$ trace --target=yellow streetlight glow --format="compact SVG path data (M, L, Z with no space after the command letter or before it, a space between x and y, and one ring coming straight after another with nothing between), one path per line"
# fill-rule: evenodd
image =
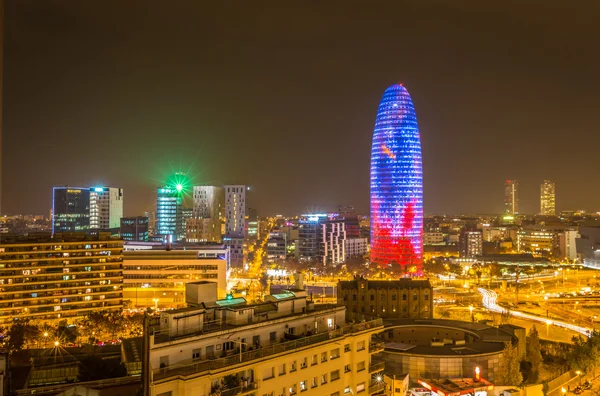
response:
M54 344L57 348L59 345L59 341L55 341Z

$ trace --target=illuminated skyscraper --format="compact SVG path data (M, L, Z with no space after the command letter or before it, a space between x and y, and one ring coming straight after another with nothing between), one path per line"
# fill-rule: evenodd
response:
M164 239L168 238L172 241L177 241L185 238L185 223L183 217L183 210L182 206L183 200L183 196L189 188L189 181L183 174L178 173L169 178L165 186L157 188L156 229L156 235L160 236Z
M53 187L52 233L87 232L90 228L90 188L68 187Z
M540 214L546 216L553 216L556 214L555 203L555 184L549 180L545 180L541 186L540 191L541 209Z
M423 222L422 160L420 138L415 110L409 92L401 85L392 85L385 92L379 106L374 131L372 144L370 182L371 202L371 261L380 265L386 265L394 262L400 265L405 272L412 275L422 275Z
M518 181L514 180L507 180L505 184L505 213L507 214L514 215L519 213L519 190Z

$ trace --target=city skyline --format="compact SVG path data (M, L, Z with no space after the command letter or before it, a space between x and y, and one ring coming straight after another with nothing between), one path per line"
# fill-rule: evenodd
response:
M424 133L424 213L502 213L502 180L520 180L521 213L536 213L539 209L539 183L547 178L560 187L556 210L572 209L600 210L597 186L580 178L578 169L594 169L600 121L593 110L598 107L597 53L589 51L598 35L597 10L584 7L521 5L515 9L486 3L385 5L367 12L352 2L322 4L315 9L305 5L260 8L241 4L233 14L218 4L189 4L178 7L146 8L141 19L135 4L119 4L120 13L111 12L116 3L74 4L55 0L41 3L10 2L6 5L3 185L3 213L48 213L52 185L118 185L127 197L123 215L130 216L153 210L155 189L170 167L192 169L199 185L252 184L254 205L260 214L294 213L352 203L360 213L368 213L369 144L373 125L372 114L382 89L397 81L406 84L420 113L420 129ZM307 35L304 26L314 27Z

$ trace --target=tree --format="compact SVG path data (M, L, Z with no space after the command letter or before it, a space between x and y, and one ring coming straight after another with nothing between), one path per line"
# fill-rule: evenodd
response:
M582 372L583 373L588 373L594 369L595 369L596 363L600 357L600 335L594 331L590 336L585 338L580 336L573 337L572 341L573 345L570 351L567 355L567 360L571 368Z
M531 364L531 377L529 378L529 382L534 383L538 381L539 377L540 369L542 365L542 357L540 349L540 343L538 331L534 325L530 331L529 336L527 340L527 353L528 359Z
M39 334L39 329L34 325L30 324L29 319L19 320L13 323L9 329L7 333L8 339L7 345L10 350L19 350L28 342L33 342Z
M502 358L501 369L497 384L507 386L519 386L524 381L520 370L520 363L517 348L509 342L506 342Z

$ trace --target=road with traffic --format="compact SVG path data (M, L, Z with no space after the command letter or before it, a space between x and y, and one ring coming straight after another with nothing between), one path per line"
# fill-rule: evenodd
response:
M537 322L551 326L555 326L564 328L586 336L589 336L592 330L591 328L579 326L558 320L553 320L514 310L509 310L497 304L497 293L491 290L482 288L478 288L478 290L482 296L482 302L484 307L493 312L502 313L507 313L517 318Z

